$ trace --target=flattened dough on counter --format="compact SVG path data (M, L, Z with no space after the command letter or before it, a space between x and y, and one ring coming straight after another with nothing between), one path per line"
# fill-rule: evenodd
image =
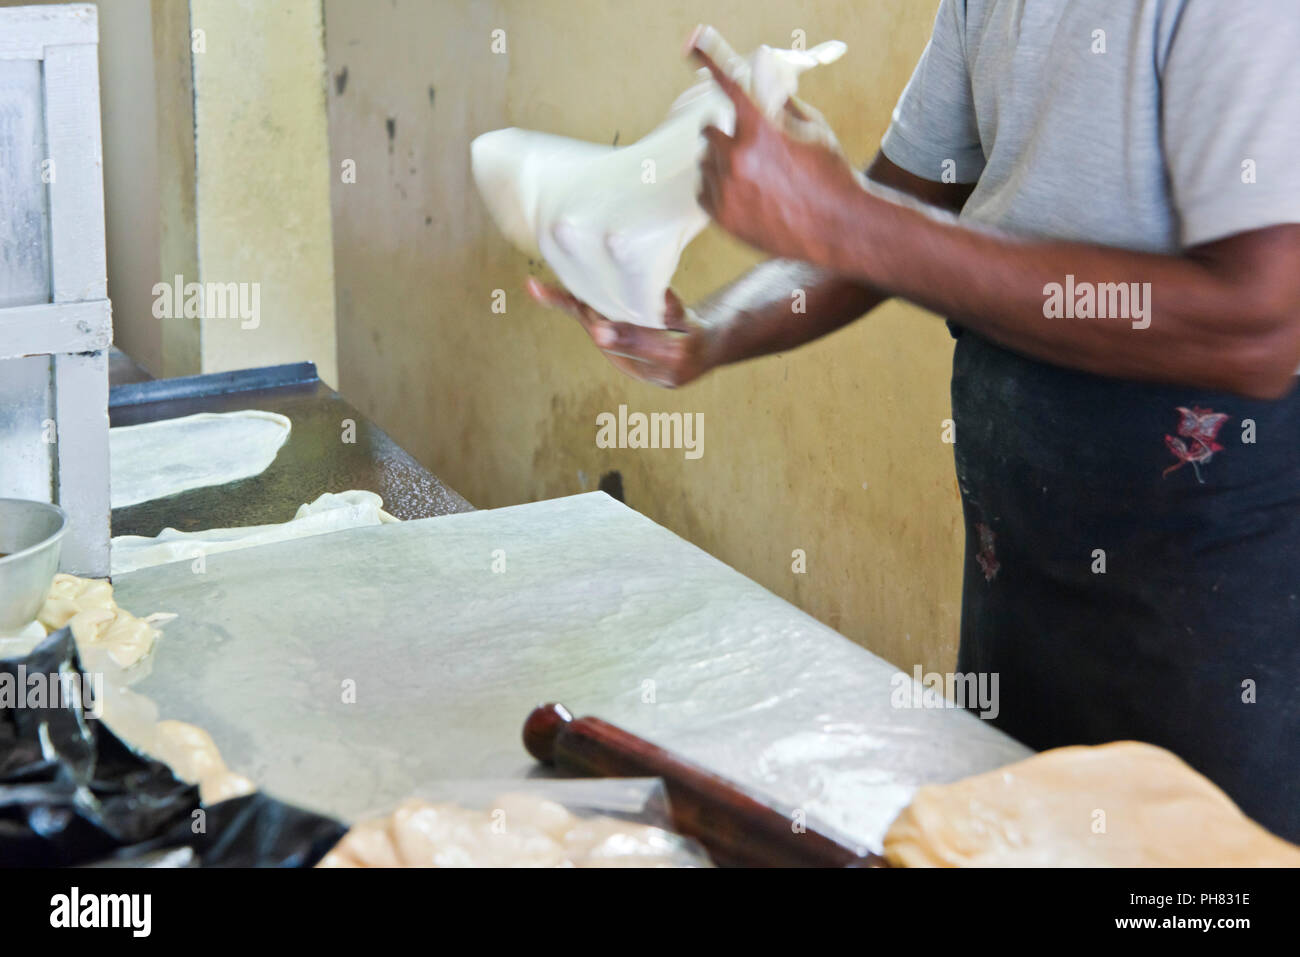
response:
M525 794L506 794L497 798L491 810L477 810L450 803L433 804L414 797L404 802L388 817L358 822L316 866L321 867L643 867L699 866L700 861L681 837L660 828L604 816L578 817L556 802Z
M1028 867L1061 866L1151 867L1300 866L1300 849L1276 837L1244 815L1221 790L1169 751L1145 743L1124 741L1095 746L1077 746L1050 750L1005 767L946 785L922 787L889 829L884 840L884 854L894 865L952 867Z
M291 432L291 420L280 414L254 410L244 410L230 413L205 413L110 429L110 483L111 507L116 509L164 497L192 489L225 484L260 474L272 463Z

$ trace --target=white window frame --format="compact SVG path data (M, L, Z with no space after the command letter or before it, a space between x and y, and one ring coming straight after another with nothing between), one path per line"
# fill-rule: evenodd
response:
M52 392L57 444L50 484L55 501L70 514L71 525L62 547L61 568L90 578L109 576L110 520L108 386L108 350L112 341L111 308L107 295L96 7L87 3L66 5L0 8L0 59L41 59L44 124L48 154L55 178L48 188L51 286L51 303L0 309L0 359L47 355L52 358L49 388Z

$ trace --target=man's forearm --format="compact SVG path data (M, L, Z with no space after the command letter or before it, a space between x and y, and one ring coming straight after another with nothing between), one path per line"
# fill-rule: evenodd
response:
M789 350L835 331L872 310L892 295L859 280L796 260L776 259L763 263L694 307L694 311L717 331L716 364L720 365ZM864 175L871 188L886 191L899 202L916 204L922 208L955 213L963 207L973 188L973 184L946 184L920 178L890 162L882 153L878 153Z
M1078 243L1027 241L965 227L943 211L909 208L880 196L873 185L827 204L833 216L810 241L808 259L822 267L910 300L960 322L1002 344L1038 358L1100 374L1221 389L1262 397L1275 397L1289 391L1300 352L1300 338L1295 320L1297 284L1293 275L1280 275L1274 243L1291 241L1282 227L1245 235L1229 257L1218 255L1214 244L1189 257L1162 256ZM1045 310L1050 285L1096 292L1120 283L1144 297L1149 327L1135 328L1131 315L1111 318L1049 318Z
M716 330L715 363L720 365L789 350L841 328L889 297L863 284L797 261L775 259L763 263L691 308L701 321Z

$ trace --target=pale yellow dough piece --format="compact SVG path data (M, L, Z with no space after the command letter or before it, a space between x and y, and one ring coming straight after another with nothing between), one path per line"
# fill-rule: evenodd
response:
M1245 816L1223 792L1172 753L1149 744L1125 741L1102 745L1057 748L1000 769L947 785L922 787L891 826L884 839L884 854L894 865L956 867L1118 866L1122 867L1300 866L1300 849L1276 837Z
M104 650L119 667L129 668L148 655L161 632L154 625L154 616L141 620L118 606L113 598L112 587L108 581L81 578L61 573L55 576L48 596L38 615L38 619L50 632L69 625L79 646Z
M205 804L214 804L227 799L251 793L257 789L250 780L229 770L209 734L197 726L174 720L163 720L156 724L151 745L148 749L153 756L169 765L175 775L187 783L199 785L201 798Z
M389 817L360 822L319 862L318 867L550 867L671 866L690 863L680 838L659 828L605 817L582 818L572 814L559 803L524 794L501 795L490 810L476 810L449 803L434 804L416 798L408 799Z
M56 575L38 617L40 624L51 632L68 625L84 658L103 652L118 668L130 669L149 655L162 631L154 626L176 616L162 613L140 619L116 605L111 584L106 580L86 579L62 573ZM117 728L114 718L119 718L123 726L132 728L131 744L167 764L181 781L199 785L201 799L208 805L256 791L252 780L229 769L206 730L175 720L152 722L157 710L149 703L145 718L139 719L139 705L123 706L129 691L109 684L102 717Z

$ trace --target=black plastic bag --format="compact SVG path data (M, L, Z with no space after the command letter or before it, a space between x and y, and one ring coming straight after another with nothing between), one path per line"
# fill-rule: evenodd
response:
M144 864L176 859L205 866L312 866L345 834L345 824L257 793L200 809L198 788L177 780L166 765L131 752L102 722L87 714L75 694L45 707L16 706L0 693L0 865ZM25 658L0 660L0 680L22 695L18 676L49 681L54 675L82 672L71 633L67 627L50 635ZM161 852L190 848L190 854L165 855Z

